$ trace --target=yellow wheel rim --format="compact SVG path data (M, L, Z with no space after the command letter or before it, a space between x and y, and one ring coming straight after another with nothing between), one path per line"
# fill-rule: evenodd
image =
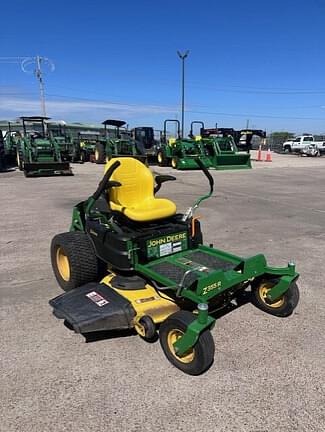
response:
M176 158L172 158L171 164L173 168L177 168L177 159Z
M98 161L99 159L99 153L97 149L95 151L95 160Z
M70 279L70 266L68 258L61 247L58 247L56 254L56 261L58 270L62 279L66 281L67 283Z
M183 363L188 363L192 362L195 356L195 349L193 348L187 351L187 353L181 357L177 355L173 346L176 341L184 334L181 330L175 329L169 332L167 336L167 342L169 350L177 360Z
M162 163L163 159L162 154L160 151L157 156L158 162L161 163Z
M269 302L267 298L267 296L270 290L274 285L271 283L264 283L260 285L258 292L261 299L268 307L274 308L278 308L283 306L284 302L285 301L283 295L281 298L274 302Z

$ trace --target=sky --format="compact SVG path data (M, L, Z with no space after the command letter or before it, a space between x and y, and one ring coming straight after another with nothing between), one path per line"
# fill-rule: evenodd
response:
M0 49L0 119L13 119L21 115L41 115L38 82L33 73L33 64L25 61L25 73L21 67L22 59L39 55L51 60L55 67L53 71L44 63L44 77L47 115L53 119L74 122L98 123L108 118L124 119L132 126L152 126L161 130L164 118L180 119L181 83L181 63L176 51L190 51L185 63L185 120L187 131L191 121L200 120L205 122L206 127L213 127L217 121L220 127L244 128L248 124L250 128L265 129L269 132L285 130L298 133L325 133L325 81L324 28L325 0L221 1L166 0L86 1L12 0L1 4Z

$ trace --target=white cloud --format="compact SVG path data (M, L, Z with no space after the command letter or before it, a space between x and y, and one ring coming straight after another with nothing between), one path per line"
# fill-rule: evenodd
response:
M82 115L82 117L90 113L93 115L98 112L99 119L107 116L107 112L124 117L132 117L136 115L149 114L147 115L160 114L167 114L177 112L177 107L173 107L152 105L137 105L86 100L50 100L46 100L46 109L49 116L54 117L62 116L73 117L77 115ZM37 114L40 114L40 103L38 99L34 98L23 98L16 96L8 96L0 95L0 118Z

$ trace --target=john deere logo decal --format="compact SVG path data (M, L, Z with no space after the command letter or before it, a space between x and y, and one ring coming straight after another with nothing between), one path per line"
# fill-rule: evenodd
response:
M171 234L163 237L147 240L147 252L148 258L157 258L179 252L187 248L187 232L179 232L181 233Z

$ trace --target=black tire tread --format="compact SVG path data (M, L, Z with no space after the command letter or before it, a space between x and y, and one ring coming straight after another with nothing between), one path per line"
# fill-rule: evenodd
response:
M52 266L56 279L63 290L67 291L90 282L97 280L99 272L99 264L92 243L84 232L73 231L56 235L53 239L51 245L51 256ZM56 251L58 246L62 247L68 257L69 260L71 276L68 282L63 280L60 276L56 266Z
M196 315L188 311L182 310L171 315L161 324L159 332L159 337L162 348L168 360L176 367L188 374L193 375L199 375L206 371L211 365L214 359L215 345L209 328L201 333L198 340L195 345L195 348L197 353L194 359L191 363L183 363L177 360L173 354L169 350L167 342L167 337L168 333L172 328L184 331L191 322L196 319Z
M251 303L259 309L265 312L278 317L287 317L291 315L295 309L298 304L300 295L298 286L296 282L293 282L287 291L284 295L285 300L284 305L279 308L272 308L267 306L260 298L258 291L258 287L260 283L254 286L253 285Z
M157 156L157 162L158 166L159 166L163 167L168 165L168 162L165 155L163 151L159 150L161 151L158 151ZM159 162L158 159L158 154L161 153L162 157L162 162Z

